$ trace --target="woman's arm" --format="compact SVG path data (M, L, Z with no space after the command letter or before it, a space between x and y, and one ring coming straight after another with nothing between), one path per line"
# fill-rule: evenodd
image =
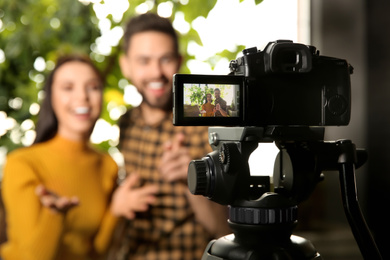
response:
M48 208L42 206L39 198L34 191L41 182L34 171L34 167L32 163L33 159L31 158L16 157L11 155L7 159L3 174L2 188L3 196L6 211L8 242L2 247L2 253L5 259L32 259L49 260L55 257L63 229L64 214L54 212Z

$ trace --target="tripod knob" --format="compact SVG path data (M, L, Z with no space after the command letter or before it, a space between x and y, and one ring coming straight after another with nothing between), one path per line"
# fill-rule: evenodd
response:
M233 206L229 206L229 220L235 223L255 225L283 224L294 223L297 221L297 206L288 199L278 194L269 192L262 195L262 196L258 201L248 202L253 204L252 205L243 203L241 205Z
M229 173L229 171L231 163L231 151L237 150L237 148L236 144L232 143L223 143L220 149L219 154L219 159L220 165L224 173Z
M297 221L297 206L294 206L286 208L246 208L229 206L229 219L231 222L238 223L255 225L264 224L275 224L292 223Z
M189 189L192 194L197 195L202 195L207 196L208 190L207 164L204 160L194 160L190 162L188 170L187 180Z

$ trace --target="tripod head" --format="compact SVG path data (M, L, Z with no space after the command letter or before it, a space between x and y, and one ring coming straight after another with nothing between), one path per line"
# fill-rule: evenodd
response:
M222 205L229 205L229 222L234 234L209 243L202 259L322 259L311 243L303 238L293 236L292 232L297 223L297 205L309 197L318 182L322 180L324 171L337 171L341 173L340 180L345 191L343 199L347 216L356 239L363 254L368 254L372 258L372 251L376 251L379 260L380 255L366 225L358 204L356 194L351 193L351 184L355 190L354 175L354 169L363 165L367 158L366 152L362 150L356 150L352 142L345 140L333 142L323 142L324 127L209 127L209 141L214 151L199 160L195 160L190 163L188 173L188 185L191 192L196 195L202 195ZM250 154L257 148L258 143L275 142L280 151L275 161L273 179L273 184L268 176L251 176L248 161ZM348 176L353 176L353 181L342 181L352 179ZM368 232L362 233L362 227Z
M317 151L313 151L318 143L322 143L325 128L319 127L280 128L244 127L209 127L209 141L214 151L200 160L190 162L188 179L190 191L194 194L203 195L220 204L227 205L241 204L245 201L255 200L265 192L272 190L298 203L309 196L315 186L321 179L322 166L317 162L326 160L317 155ZM251 176L248 161L250 154L258 147L259 143L270 142L275 142L281 152L276 159L273 178L275 187L270 187L269 178L260 176Z

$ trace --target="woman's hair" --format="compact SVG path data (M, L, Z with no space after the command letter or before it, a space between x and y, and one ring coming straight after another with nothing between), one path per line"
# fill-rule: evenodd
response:
M205 103L207 103L208 102L207 97L209 94L211 97L211 103L213 101L212 96L212 94L211 93L207 93L205 97Z
M44 142L51 139L57 134L58 126L58 121L53 108L52 103L52 86L55 74L60 67L66 63L75 61L84 63L90 66L95 72L99 79L103 82L100 72L90 59L86 56L82 55L71 55L65 56L59 58L57 62L56 66L53 71L49 74L44 86L45 96L42 103L38 118L36 130L36 137L33 144Z

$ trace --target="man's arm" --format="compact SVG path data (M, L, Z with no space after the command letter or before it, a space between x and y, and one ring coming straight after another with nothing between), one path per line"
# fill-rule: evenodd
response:
M198 195L192 195L188 189L187 193L187 197L194 212L197 220L210 234L217 238L224 236L232 232L228 225L228 211L227 207L216 203L210 200L205 197Z
M220 112L223 117L226 117L228 115L227 112L227 105L226 100L225 102L222 98L219 103L216 106L216 110Z
M227 222L228 216L227 207L218 204L202 196L192 195L188 189L186 195L193 210L196 218L210 234L216 238L231 233L230 229ZM171 143L166 144L160 167L160 171L164 178L169 181L179 181L183 183L183 185L187 185L187 179L188 165L192 159L190 155L189 150L184 144L185 134L178 134Z
M217 111L221 111L220 112L223 117L226 117L227 116L227 112L221 108Z

